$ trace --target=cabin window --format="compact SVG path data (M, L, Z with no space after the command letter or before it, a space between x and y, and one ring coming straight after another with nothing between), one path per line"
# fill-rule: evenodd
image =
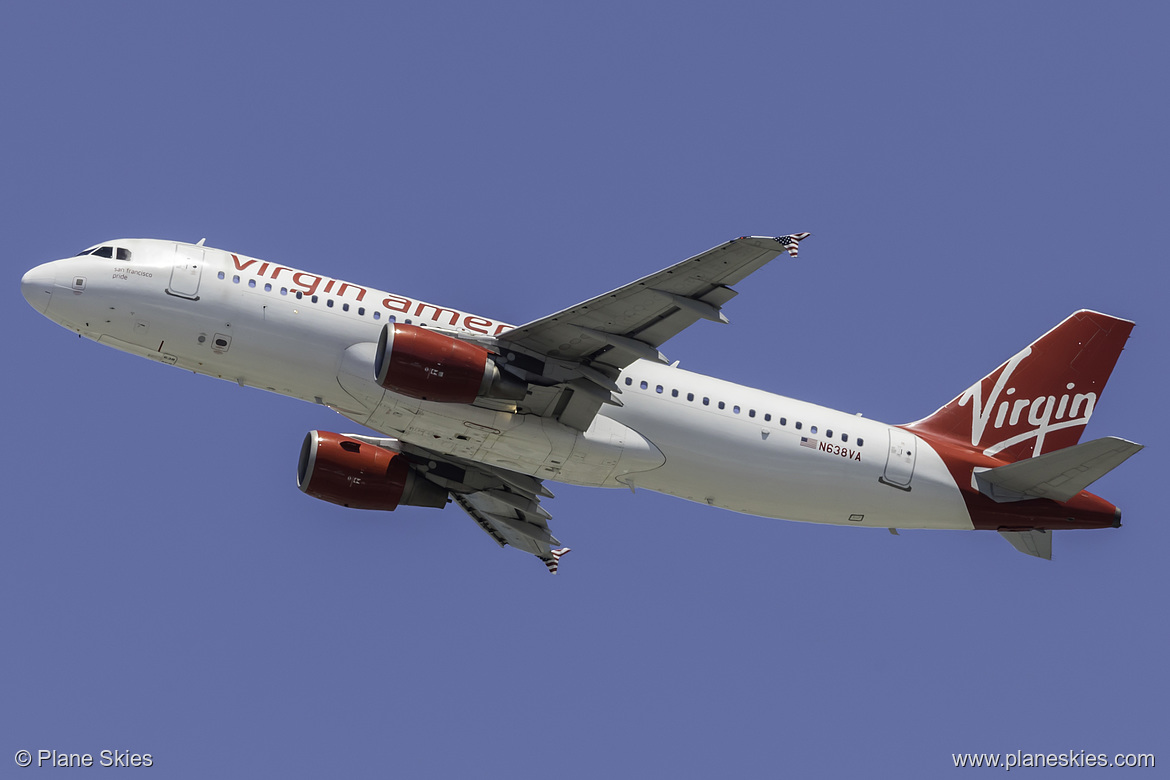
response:
M843 443L847 443L848 441L848 434L843 433L842 435L841 433L841 439Z
M725 409L725 404L723 401L719 401L718 404L718 408L721 410Z
M266 283L264 287L264 291L267 292L271 292L272 288L272 286L270 283Z
M693 393L688 393L685 399L689 402L693 402L695 397Z
M811 425L810 431L812 434L816 434L818 430L817 426L813 425L812 427Z
M626 386L631 386L633 381L631 377L626 377L625 382Z
M332 308L334 305L334 300L332 299L327 299L326 303L327 307Z
M219 271L217 275L217 279L224 280L225 278L225 272L221 271Z
M779 420L780 425L782 426L786 426L787 422L786 418L782 416Z
M240 281L240 279L239 275L234 275L232 279L233 283L234 283L238 284Z
M753 418L756 416L756 412L754 409L750 409L749 412L749 417Z
M303 298L303 292L299 290L295 292L295 297L299 300Z
M640 389L644 390L648 389L648 383L644 380L640 382Z
M765 421L771 421L772 417L771 413L765 413L764 417Z
M859 448L863 446L864 442L864 441L860 436L857 440L857 445Z
M733 407L733 413L736 414L740 414L741 408L740 410L740 406L736 405L734 406Z
M707 396L702 399L702 403L705 407L706 406L710 405L710 400Z
M363 316L365 315L365 311L364 307L359 307L357 312L359 316Z
M656 393L660 394L663 393L664 389L662 385L657 385L656 388Z
M679 395L679 391L676 389L672 389L671 393L672 397L677 398Z
M313 303L317 303L319 299L320 298L316 295L312 295L314 296L311 296L311 302Z
M375 310L373 313L373 319L378 320L382 317L380 311Z
M256 286L256 280L254 279L250 279L247 285L251 288L255 288Z
M286 287L282 287L281 289L280 287L280 294L285 297L288 293L288 289Z
M802 428L802 422L798 421L796 421L794 426L796 430L801 430Z

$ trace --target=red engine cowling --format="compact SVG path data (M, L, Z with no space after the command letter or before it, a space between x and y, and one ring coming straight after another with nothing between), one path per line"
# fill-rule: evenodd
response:
M386 324L382 330L375 358L375 375L380 386L397 393L422 400L449 403L472 403L478 396L520 401L528 390L523 382L511 375L501 372L486 348L449 337L437 332L407 324Z
M446 506L447 491L414 472L404 455L332 432L311 430L304 440L298 465L298 486L305 493L319 499L351 508L391 511L401 505L435 507Z

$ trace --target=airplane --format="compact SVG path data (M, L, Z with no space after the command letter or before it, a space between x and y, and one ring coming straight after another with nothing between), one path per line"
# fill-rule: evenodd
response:
M377 435L311 430L305 437L297 464L297 486L312 497L351 508L392 511L401 506L440 508L454 502L498 544L533 554L555 575L567 548L551 533L542 500L554 497L545 482L657 492L747 515L869 528L994 530L1027 555L1050 559L1054 530L1120 527L1120 509L1085 489L1143 447L1115 436L1079 442L1135 323L1093 311L1079 310L930 415L910 424L892 425L681 369L658 350L666 340L700 320L728 323L722 309L737 293L732 287L782 254L795 257L808 232L775 237L742 236L605 294L520 326L204 245L157 239L120 239L96 244L75 256L38 265L22 277L22 294L38 313L92 341L167 365L324 405Z

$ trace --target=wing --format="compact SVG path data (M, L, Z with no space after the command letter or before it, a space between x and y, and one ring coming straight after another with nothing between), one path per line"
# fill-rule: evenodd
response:
M587 429L603 403L620 404L617 380L623 368L640 359L665 361L657 346L700 319L728 322L720 308L737 294L730 287L785 251L795 258L798 244L808 233L776 237L741 237L620 288L489 339L473 339L499 354L499 367L529 384L525 398L512 407L515 411L553 417L582 431ZM417 474L447 490L450 496L499 546L512 546L536 556L555 574L561 557L570 550L551 534L547 522L552 516L540 505L540 499L553 497L538 478L440 453L403 441L347 434L351 438L405 454Z
M547 522L552 517L540 504L540 499L554 497L538 478L442 454L395 439L382 439L352 434L345 434L352 438L405 454L416 472L428 480L448 490L451 498L501 547L509 545L534 555L544 563L551 573L556 574L560 557L570 551L550 533Z
M571 550L550 534L546 521L550 516L536 501L526 506L519 506L516 493L493 491L479 491L464 494L453 493L452 498L480 527L502 547L508 545L533 554L543 562L552 574L557 574L560 557Z
M657 347L700 319L728 322L720 308L737 294L731 287L785 251L795 258L798 242L809 236L808 232L778 237L740 237L637 281L564 310L520 326L497 337L495 347L506 360L507 369L533 386L524 403L525 411L552 417L580 430L586 429L602 404L622 405L616 380L623 368L640 359L666 362Z

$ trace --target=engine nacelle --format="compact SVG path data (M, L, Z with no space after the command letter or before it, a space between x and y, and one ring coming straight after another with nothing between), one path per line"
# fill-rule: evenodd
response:
M446 506L447 491L416 473L404 455L332 432L311 430L304 440L298 465L298 486L305 493L319 499L351 508L392 511L400 505L434 507Z
M397 393L422 400L450 403L471 403L480 397L508 400L522 400L527 391L525 383L512 375L501 371L486 348L416 326L396 323L385 325L379 339L375 360L375 375L380 386Z

